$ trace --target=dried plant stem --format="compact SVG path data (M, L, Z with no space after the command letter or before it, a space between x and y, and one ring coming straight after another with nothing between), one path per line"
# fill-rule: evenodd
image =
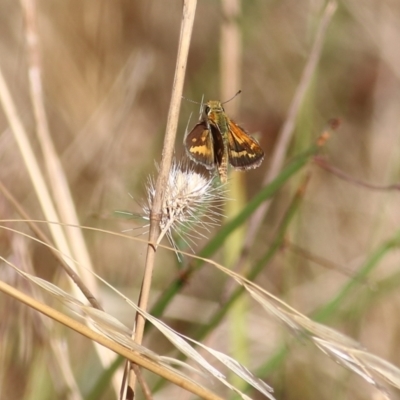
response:
M171 166L181 101L188 55L195 15L197 0L184 0L183 12L176 67L174 80L163 148L163 152L158 176L156 184L156 191L150 215L150 222L149 243L147 251L144 275L138 304L140 308L147 310L148 305L155 259L156 243L159 236L160 230L159 224L164 192L167 183L168 175ZM134 338L135 342L142 343L145 320L140 314L137 314L135 323ZM129 375L129 385L128 394L134 398L135 376L133 369L131 369Z
M55 198L55 202L61 219L75 225L79 225L79 221L65 174L58 156L55 150L49 130L43 96L43 88L41 75L41 58L39 46L39 38L37 30L37 17L35 0L21 0L21 2L24 13L26 29L27 45L29 88L36 124L36 131L41 147L47 173L50 180L52 192ZM87 268L79 271L84 280L93 293L96 293L96 281L87 269L92 269L92 264L85 243L82 233L79 229L71 229L66 226L65 231L75 257L78 261L78 265L83 265Z
M238 24L238 19L240 15L240 0L222 0L221 4L223 16L223 22L221 26L220 53L220 59L221 101L225 101L228 99L241 88L242 47L240 30ZM235 115L240 103L240 96L233 102L227 103L224 107L229 109L229 115Z
M192 29L194 20L196 4L196 0L187 0L184 4L182 25L180 39L175 77L173 86L170 106L163 149L163 153L158 177L156 183L156 191L150 216L150 227L149 240L150 244L148 247L144 277L142 285L139 306L143 309L147 309L148 299L154 263L155 247L153 244L157 242L160 230L159 224L164 192L167 183L168 175L172 161L173 152L182 94L187 60ZM144 318L138 316L134 340L140 343L142 339Z
M378 185L369 183L359 179L355 178L329 163L323 158L319 156L315 156L313 159L314 163L323 169L331 173L339 178L344 180L354 185L360 186L365 188L374 190L379 191L394 191L392 190L399 191L400 189L400 184Z
M137 380L141 388L143 395L146 400L152 400L153 398L151 390L149 386L143 376L142 372L137 364L132 364Z
M68 244L66 240L64 232L59 224L59 219L49 192L35 156L30 145L26 132L17 113L16 109L2 72L0 67L0 101L9 124L19 147L32 182L44 213L47 220L56 223L48 225L57 248L65 255L64 261L72 268L75 268L70 260L73 258Z
M238 22L241 10L240 0L222 0L221 4L222 8L223 20L221 27L220 50L220 61L221 99L224 101L232 96L241 86L242 47L241 40L241 34ZM231 178L229 181L229 189L232 197L236 201L227 202L225 206L225 215L228 219L232 219L241 211L245 204L244 177L242 173L235 171L231 171ZM230 266L235 263L240 254L241 245L237 245L243 242L243 238L245 233L243 226L232 234L227 240L225 244L225 252L224 256L225 264ZM229 115L236 116L240 101L240 96L233 101L224 106L229 109Z
M25 20L27 48L29 88L36 124L36 131L41 147L46 170L50 183L50 188L55 199L56 210L54 206L54 217L45 216L51 221L63 221L79 226L79 221L65 174L58 156L55 150L49 130L43 96L43 88L41 74L42 69L38 35L36 5L35 0L20 0ZM73 258L78 260L77 266L71 265L72 270L77 268L86 286L96 295L97 291L96 281L90 272L92 265L81 230L54 225L49 228L57 230L65 243L64 247L59 247L59 243L55 240L57 246L62 252L68 246L68 254L73 254ZM96 349L103 365L107 366L112 363L114 355L95 344ZM31 180L39 179L40 171L38 167L34 178L31 174ZM114 389L118 391L118 381L114 379ZM42 196L42 192L37 190L38 197ZM45 180L40 176L41 181L46 185ZM48 193L50 203L51 202L50 193ZM81 264L86 268L80 268ZM26 144L29 148L28 139Z
M205 389L183 378L180 374L176 374L171 371L164 368L148 358L123 346L116 342L109 339L70 317L46 305L8 285L4 282L0 280L0 291L8 295L60 323L70 328L116 353L117 353L156 374L180 386L202 398L212 400L220 400L222 399Z
M286 153L294 130L296 118L315 70L321 54L323 44L329 24L336 10L337 6L336 0L332 0L328 2L323 13L308 60L303 71L300 81L289 109L287 117L278 137L269 167L268 171L263 181L263 185L268 185L278 174L283 165ZM272 200L266 200L253 215L250 220L245 243L242 254L246 254L251 246L263 219L263 217L268 211Z
M37 224L32 221L30 217L14 197L0 181L0 191L3 195L12 205L17 212L41 241L47 244L49 249L65 271L75 283L93 307L98 309L103 310L101 306L97 300L87 287L80 277L64 260L60 255L53 247L49 238L45 234L42 229L39 228Z
M238 22L241 15L241 0L222 0L221 5L223 17L223 22L221 26L220 51L220 61L221 99L224 101L229 98L242 87L242 39L240 27ZM246 311L248 304L246 297L242 297L230 310L228 321L229 326L227 338L231 353L235 359L242 362L247 361L248 347L248 333L243 322L246 318ZM225 215L228 220L235 218L246 204L245 175L239 171L232 170L229 182L230 195L236 201L228 201L225 206ZM246 234L246 228L245 223L227 239L224 245L224 265L231 269L237 262ZM236 118L242 96L238 96L234 101L228 103L225 107L229 108L229 115ZM243 385L243 380L231 373L230 380L238 389Z

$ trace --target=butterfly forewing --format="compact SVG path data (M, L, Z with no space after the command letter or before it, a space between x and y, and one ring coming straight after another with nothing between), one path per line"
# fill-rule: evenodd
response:
M194 161L203 165L208 169L213 169L215 165L213 137L205 121L201 121L186 135L185 140L185 146L188 156Z
M234 168L242 170L257 168L262 162L264 158L264 153L257 141L245 132L245 130L235 123L231 119L229 125L228 146L229 162Z

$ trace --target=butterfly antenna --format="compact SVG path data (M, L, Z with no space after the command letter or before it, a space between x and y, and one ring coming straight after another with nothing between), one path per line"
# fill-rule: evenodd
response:
M184 138L184 142L188 134L188 129L191 118L193 113L191 113L189 117L185 131Z
M187 101L195 104L199 104L200 106L200 114L201 116L203 112L204 98L204 93L203 95L200 103L196 101L189 99L183 96L182 95L182 99L186 100Z
M203 104L196 101L189 99L183 96L182 95L182 99L186 100L186 101L196 104L198 104L202 105Z
M242 92L240 89L235 95L226 101L225 101L221 104L225 104L231 101L232 100Z

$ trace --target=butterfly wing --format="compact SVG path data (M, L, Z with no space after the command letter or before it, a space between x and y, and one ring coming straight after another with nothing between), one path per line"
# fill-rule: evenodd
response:
M225 146L223 136L221 133L219 126L212 121L210 121L210 128L212 136L213 145L214 153L214 163L217 167L218 168L223 162L223 161L225 154Z
M231 120L229 122L228 146L229 162L235 169L244 170L256 168L261 164L264 158L264 153L258 142L253 138L242 128Z
M184 142L187 154L193 161L199 163L203 165L208 169L214 169L215 165L213 136L211 133L211 127L209 127L205 121L200 121L185 137Z

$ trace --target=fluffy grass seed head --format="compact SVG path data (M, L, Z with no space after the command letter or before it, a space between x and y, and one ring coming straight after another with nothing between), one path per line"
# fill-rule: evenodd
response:
M164 195L160 223L160 234L156 244L166 235L174 248L177 249L174 239L174 235L180 237L191 249L190 242L194 243L194 240L206 235L200 231L210 231L211 227L219 225L219 221L222 214L222 208L223 204L226 199L226 189L223 185L215 186L212 178L204 176L196 172L187 164L174 161L169 174L167 184L164 190ZM143 208L146 219L149 219L155 195L155 179L150 177L147 184L147 202Z

